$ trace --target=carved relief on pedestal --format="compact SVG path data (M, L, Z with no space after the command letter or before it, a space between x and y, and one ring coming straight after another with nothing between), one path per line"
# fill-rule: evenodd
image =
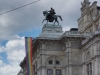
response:
M61 25L51 25L47 24L43 26L45 27L42 28L42 32L62 32L62 28Z

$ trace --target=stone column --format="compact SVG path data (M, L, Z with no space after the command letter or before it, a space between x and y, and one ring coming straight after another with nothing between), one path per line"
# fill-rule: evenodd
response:
M72 58L71 53L72 55L71 50L71 42L69 40L66 44L66 65L67 75L72 75L72 65L71 67L72 62Z
M64 67L62 70L62 75L67 75L66 70Z
M86 65L83 65L83 69L82 70L83 74L81 75L87 75Z
M44 67L42 67L42 73L40 74L45 75L46 75L46 71Z
M98 58L98 75L100 75L100 58Z
M97 57L96 60L94 62L94 75L98 75L98 66ZM92 69L93 69L93 68L92 67Z

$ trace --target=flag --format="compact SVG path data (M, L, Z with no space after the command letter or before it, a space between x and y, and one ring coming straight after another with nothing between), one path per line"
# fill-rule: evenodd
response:
M26 63L27 75L32 75L33 74L32 69L32 37L25 37L25 45L26 57Z

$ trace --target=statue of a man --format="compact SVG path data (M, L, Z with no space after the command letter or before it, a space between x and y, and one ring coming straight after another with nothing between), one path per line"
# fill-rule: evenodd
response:
M52 15L56 14L54 8L53 10L52 6L50 12L49 10L50 14L51 15Z
M59 17L61 20L62 22L62 17L59 15L54 15L56 14L54 9L51 7L51 10L47 11L49 10L43 11L43 16L44 14L45 18L42 22L43 24L43 21L47 20L47 24L49 22L53 22L54 20L54 25L56 21L57 22L59 26L59 23L57 19Z

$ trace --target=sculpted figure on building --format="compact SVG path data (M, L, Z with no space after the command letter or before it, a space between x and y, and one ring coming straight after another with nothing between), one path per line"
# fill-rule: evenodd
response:
M43 16L44 14L45 18L42 22L43 23L46 19L48 24L48 22L53 22L54 20L54 25L56 21L57 22L59 26L58 16L62 22L62 17L59 15L54 15L56 14L55 10L51 7L51 10L49 11L45 10L47 11L43 11Z

